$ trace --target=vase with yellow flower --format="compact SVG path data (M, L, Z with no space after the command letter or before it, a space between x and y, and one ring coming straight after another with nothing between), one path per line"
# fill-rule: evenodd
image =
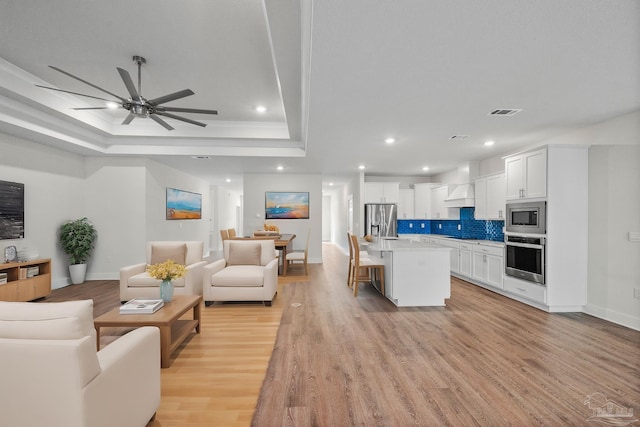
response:
M160 298L165 302L171 302L173 295L173 280L184 276L186 272L186 267L180 264L176 264L173 260L166 260L166 261L148 266L147 269L148 275L163 282L160 285Z

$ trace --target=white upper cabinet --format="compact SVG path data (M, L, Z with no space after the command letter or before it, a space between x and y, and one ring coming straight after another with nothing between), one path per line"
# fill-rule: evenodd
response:
M505 158L506 188L506 200L529 199L542 198L546 197L547 159L547 153L546 149L542 149Z
M446 185L431 189L431 211L432 219L460 219L460 208L451 208L445 207L445 200L451 193L455 187L455 185Z
M375 182L365 182L365 203L399 203L399 183Z
M505 186L505 174L501 173L481 178L475 180L475 219L480 220L504 220L505 216L505 207L506 203L505 196L506 191Z
M416 219L432 219L431 208L431 189L441 186L441 184L435 183L419 183L414 185L414 210Z
M399 219L412 219L415 217L414 210L414 189L400 189L399 192L398 212L397 217Z

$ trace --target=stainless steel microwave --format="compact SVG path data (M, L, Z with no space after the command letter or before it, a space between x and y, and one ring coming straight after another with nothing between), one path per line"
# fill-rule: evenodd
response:
M506 203L506 222L505 227L507 232L537 234L546 234L546 201L539 202Z

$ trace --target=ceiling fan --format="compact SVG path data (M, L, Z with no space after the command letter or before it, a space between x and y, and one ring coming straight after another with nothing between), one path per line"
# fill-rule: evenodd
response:
M146 58L139 56L133 56L133 61L138 65L138 85L137 90L128 71L121 68L117 68L125 86L129 92L130 98L124 98L54 66L48 66L55 70L116 98L116 101L56 88L39 85L35 85L43 88L72 94L105 101L112 103L129 111L128 115L121 124L129 125L136 116L142 118L149 117L169 131L175 129L159 116L163 116L199 126L206 127L204 123L173 114L173 112L208 114L217 115L217 110L211 110L161 106L163 104L195 94L190 88L149 100L141 96L141 65L146 63ZM113 107L107 106L101 107L92 107L74 108L74 110L88 110L109 109Z

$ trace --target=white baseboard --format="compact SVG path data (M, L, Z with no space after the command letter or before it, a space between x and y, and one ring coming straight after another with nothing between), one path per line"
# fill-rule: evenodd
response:
M620 313L606 308L590 304L588 304L583 308L583 312L590 315L636 330L640 331L640 318L634 317L624 313Z
M86 280L118 280L120 279L119 275L119 271L115 273L99 273L87 274Z

